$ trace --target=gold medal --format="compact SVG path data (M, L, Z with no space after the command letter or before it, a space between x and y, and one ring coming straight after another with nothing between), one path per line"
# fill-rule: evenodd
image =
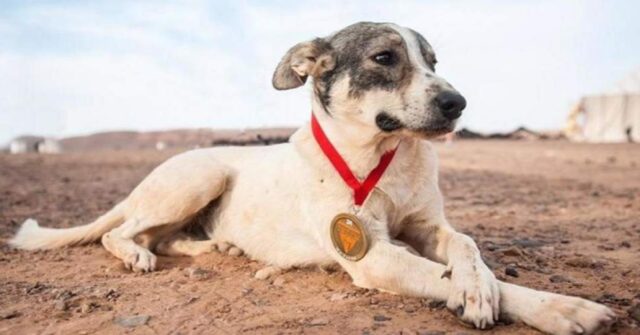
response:
M331 238L334 246L337 252L346 259L352 261L357 261L363 258L368 251L369 245L369 240L363 225L356 215L345 213L341 213L334 218L331 225Z

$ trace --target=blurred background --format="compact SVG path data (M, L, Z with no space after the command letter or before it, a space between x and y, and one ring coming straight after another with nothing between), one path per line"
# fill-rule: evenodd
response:
M568 113L587 95L618 94L622 90L640 91L640 1L227 1L4 1L0 2L0 144L6 144L16 136L31 134L57 138L118 130L144 131L191 128L236 129L268 127L296 127L307 121L309 113L309 89L305 88L283 92L274 91L270 83L271 75L281 56L294 44L318 36L323 36L357 21L388 21L412 28L422 33L434 47L439 59L438 71L466 96L469 104L460 126L479 132L507 132L522 126L539 131L564 129Z

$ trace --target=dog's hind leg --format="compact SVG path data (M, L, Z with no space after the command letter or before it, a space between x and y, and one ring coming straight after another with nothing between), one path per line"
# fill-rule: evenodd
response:
M203 254L212 252L217 250L218 244L212 240L192 240L185 233L180 233L166 240L162 241L156 246L155 251L159 254L169 256L197 256Z
M216 199L224 192L230 172L223 165L212 158L208 152L196 151L176 156L158 167L144 180L136 188L126 200L124 211L125 223L102 236L102 242L106 249L124 262L127 267L137 271L147 272L155 269L156 258L151 251L137 244L133 239L137 236L143 234L149 241L157 240L154 235L166 236L178 231L210 203ZM159 241L149 243L151 247Z

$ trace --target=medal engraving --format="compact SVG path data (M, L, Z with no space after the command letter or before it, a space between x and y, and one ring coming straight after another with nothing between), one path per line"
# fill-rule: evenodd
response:
M337 252L346 259L353 261L357 261L363 258L367 253L369 245L368 237L364 228L364 227L358 217L351 214L343 213L337 215L333 220L331 226L331 236L333 244Z

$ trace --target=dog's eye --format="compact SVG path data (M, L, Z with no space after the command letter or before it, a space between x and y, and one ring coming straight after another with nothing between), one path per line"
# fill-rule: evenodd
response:
M384 51L375 55L374 55L372 59L378 64L387 66L391 65L395 63L395 55L390 51Z

